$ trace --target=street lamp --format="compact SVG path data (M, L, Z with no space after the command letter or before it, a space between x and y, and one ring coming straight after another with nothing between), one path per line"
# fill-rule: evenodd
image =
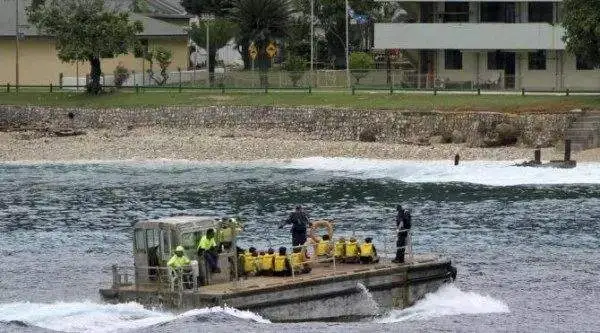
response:
M314 85L313 84L314 76L313 72L314 54L314 0L310 1L311 10L311 14L310 37L310 49L311 47L310 54L310 86Z

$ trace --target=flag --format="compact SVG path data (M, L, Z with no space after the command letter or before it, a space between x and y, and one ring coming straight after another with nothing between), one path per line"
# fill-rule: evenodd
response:
M357 24L361 24L359 25L366 24L368 21L368 17L367 15L363 15L357 14L356 13L350 6L347 6L347 12L349 16L357 22Z

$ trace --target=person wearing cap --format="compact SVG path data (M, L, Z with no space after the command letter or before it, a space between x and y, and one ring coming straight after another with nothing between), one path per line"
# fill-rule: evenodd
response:
M167 265L173 269L181 268L190 264L190 259L184 254L184 250L183 246L179 245L180 246L177 246L174 252L175 253L170 259L167 264Z
M305 213L300 205L298 205L295 210L295 211L290 214L288 218L284 223L279 225L279 228L283 228L284 225L288 224L292 224L291 232L292 234L292 246L301 246L306 242L307 238L307 229L310 225L308 215Z
M408 233L411 227L411 216L410 211L403 209L401 205L397 205L396 227L397 234L396 251L396 255L392 262L397 263L404 263Z

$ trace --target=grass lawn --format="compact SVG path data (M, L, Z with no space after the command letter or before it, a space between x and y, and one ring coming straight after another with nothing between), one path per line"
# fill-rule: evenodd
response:
M384 92L357 91L355 95L345 92L315 92L311 93L299 91L270 91L266 93L259 91L233 92L227 91L224 95L219 91L202 90L198 91L184 90L180 93L176 91L149 91L137 94L133 92L118 92L97 96L90 96L82 93L60 92L43 92L23 91L19 93L0 92L0 105L27 105L73 107L79 106L107 108L117 107L122 108L171 106L208 106L231 105L256 106L325 106L346 107L358 109L381 109L466 111L537 112L562 112L577 108L600 109L600 96L596 96L512 95L497 95L437 94L395 93L391 95Z

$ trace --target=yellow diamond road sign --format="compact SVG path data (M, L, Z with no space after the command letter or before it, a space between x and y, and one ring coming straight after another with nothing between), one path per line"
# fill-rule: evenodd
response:
M256 59L258 52L256 47L254 43L251 43L249 47L249 54L251 59L254 60Z
M274 43L272 42L270 42L266 49L267 54L271 57L271 58L275 56L277 52L277 49Z

